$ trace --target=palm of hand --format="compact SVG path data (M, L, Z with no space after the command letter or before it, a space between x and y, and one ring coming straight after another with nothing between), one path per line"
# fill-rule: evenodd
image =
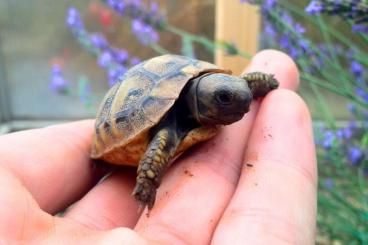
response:
M185 153L170 169L159 190L155 206L148 217L137 212L138 206L130 195L135 181L134 170L126 169L116 172L97 185L103 173L91 167L88 154L92 135L93 121L89 120L63 125L11 134L0 137L0 240L6 244L22 242L29 244L142 244L151 243L166 244L234 244L255 243L274 244L285 242L292 244L311 244L314 240L316 204L316 163L309 114L302 100L291 91L282 89L273 92L264 99L260 107L256 102L243 120L227 127L214 139ZM283 88L295 89L298 83L295 65L283 54L273 51L265 51L255 56L249 69L275 73ZM64 217L57 217L52 215L64 209L76 200L80 200L67 210Z

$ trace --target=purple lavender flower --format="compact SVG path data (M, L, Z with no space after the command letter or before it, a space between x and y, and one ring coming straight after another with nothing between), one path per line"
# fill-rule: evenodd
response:
M350 61L351 59L350 67L350 71L352 74L354 78L355 86L359 87L361 89L365 88L366 89L366 93L368 93L368 86L367 88L368 82L368 74L366 70L367 70L365 66L363 64L356 60L356 56L358 51L354 50L350 50L346 56ZM360 93L361 95L363 94L361 93Z
M109 44L107 40L103 34L99 33L92 33L90 36L90 40L93 46L100 49L104 49L108 48Z
M283 34L279 40L279 43L280 47L284 49L288 49L291 45L292 47L290 40L289 35L285 34L284 35Z
M97 56L97 62L102 68L106 69L107 73L107 79L110 86L115 83L119 76L126 72L128 66L134 65L135 63L140 62L138 58L134 57L130 58L129 54L126 50L117 48L111 46L105 37L102 33L88 33L85 29L79 13L77 9L71 6L68 11L67 17L66 19L67 25L71 30L73 34L82 46L90 52ZM111 0L107 2L113 5L113 7L122 10L126 7L122 3L127 3L127 1L115 0ZM139 1L129 1L130 6L141 4ZM55 83L61 83L63 80L57 81L56 79ZM144 31L148 32L146 29Z
M342 139L345 137L344 132L342 128L339 128L336 132L336 134L335 134L337 138L341 140Z
M147 45L158 42L159 36L156 30L151 26L146 24L142 21L138 19L136 19L131 22L131 24L132 32L136 35L139 41L144 45Z
M356 106L354 104L350 103L347 105L348 112L349 111L351 114L355 114L357 110Z
M240 0L241 3L247 3L252 4L256 4L258 3L254 0Z
M126 64L127 60L128 62L129 55L127 51L123 49L114 48L110 51L112 51L112 54L114 58L118 63L122 64Z
M353 74L357 77L362 76L364 70L362 65L358 62L355 60L354 59L351 63L350 69Z
M114 85L118 80L119 77L123 75L126 71L127 69L123 66L117 66L114 68L112 68L108 70L108 83L110 87Z
M347 126L347 127L340 128L336 130L336 134L335 134L337 138L341 141L342 140L347 140L351 139L352 135L353 135L353 131L351 127Z
M147 25L149 25L156 29L161 29L166 23L166 19L164 15L159 12L158 4L152 1L150 7L144 4L139 0L103 0L121 16L126 16L133 20L139 20L143 21Z
M356 23L353 26L353 31L368 32L368 3L364 0L346 0L342 1L324 0L312 0L306 8L305 11L310 14L314 14L325 13L331 15L336 15L341 16L346 19L352 20Z
M130 60L130 65L133 66L134 66L140 63L142 61L137 57L132 57Z
M264 31L266 35L267 36L271 38L272 38L276 37L277 33L277 32L273 26L273 25L268 22L266 22L264 29Z
M106 1L109 6L114 9L118 10L120 12L125 10L123 9L127 6L126 5L123 1L112 0L108 0Z
M277 43L277 47L281 47L286 52L295 60L301 59L305 59L305 57L309 57L314 62L309 62L310 66L302 68L307 72L314 73L320 69L323 62L319 53L312 48L311 49L310 41L303 36L307 29L301 24L295 21L290 14L279 7L276 0L260 0L256 2L260 5L265 24L264 33L261 40L264 47L268 48L275 46L275 42Z
M265 0L263 6L263 8L266 8L270 10L276 6L277 2L277 0Z
M157 2L150 2L150 13L156 15L157 13L157 15L161 14L159 12L159 4L158 6Z
M333 145L336 139L336 138L335 134L331 131L330 130L325 132L324 138L322 142L322 146L326 149L330 149Z
M102 67L107 67L113 60L112 54L108 51L104 51L98 58L98 64Z
M67 80L66 81L62 73L62 71L60 65L56 64L55 63L52 67L51 80L49 87L51 91L62 94L66 94L67 93L69 88L69 84Z
M131 19L131 27L133 34L137 36L138 40L144 45L148 45L158 42L159 38L158 30L161 30L166 24L166 20L164 16L160 13L159 8L157 3L151 2L150 8L139 0L105 0L105 2L121 16L125 16Z
M361 133L365 134L363 128L368 126L363 125L358 127L356 121L351 121L346 127L340 128L335 131L335 130L326 129L322 126L319 131L323 132L323 139L317 138L316 143L324 148L324 150L327 152L325 156L327 160L330 155L329 151L334 155L336 151L343 156L345 155L348 162L353 166L360 166L362 162L366 160L368 156L367 152L364 147L357 145L356 141L363 137Z
M356 24L352 26L352 30L355 32L361 32L368 33L368 25L366 24Z
M334 180L330 178L326 178L324 181L324 185L327 189L331 189L333 188L335 184L334 185Z
M348 158L350 161L352 165L358 165L364 156L362 150L357 146L353 146L348 149Z
M303 26L299 23L295 23L294 25L294 29L298 34L302 34L305 33L306 30L304 26Z
M356 121L352 120L350 120L346 127L343 128L344 134L347 139L348 137L348 139L353 137L355 132L359 129L359 128Z
M73 7L69 7L66 19L66 25L76 34L79 32L77 31L83 30L84 26L79 13L77 9Z
M93 46L89 37L89 36L85 30L84 27L83 23L81 19L80 14L76 8L72 7L71 6L68 10L66 18L66 24L69 28L74 36L78 39L78 41L82 43L92 51L90 52L96 52L93 50Z
M360 87L356 87L358 88L355 88L356 94L360 97L368 104L368 91Z
M257 5L260 5L261 9L262 12L267 11L269 11L276 6L277 2L277 0L240 0L240 3L245 3Z
M312 14L321 13L323 9L322 4L318 1L311 1L307 7L305 9L306 12L310 14Z
M292 39L292 38L288 33L284 33L279 40L279 43L280 47L287 51L288 54L294 59L298 59L301 55L302 53L300 49L300 46L295 44ZM299 43L302 40L298 40Z
M300 39L298 42L299 46L304 52L308 52L308 51L310 47L310 42L308 40L304 39Z
M350 122L348 126L342 129L343 135L346 139L350 139L353 135L353 133L356 127L354 123Z

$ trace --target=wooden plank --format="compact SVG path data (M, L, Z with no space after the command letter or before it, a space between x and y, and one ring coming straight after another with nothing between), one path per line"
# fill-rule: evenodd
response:
M216 23L215 37L217 41L224 41L235 44L238 49L251 55L255 54L258 48L258 39L260 27L260 18L257 7L249 4L242 3L238 0L216 0L216 17L215 25ZM229 56L222 50L217 50L215 56L215 63L220 66L232 70L236 75L241 73L249 62L249 60L238 56Z

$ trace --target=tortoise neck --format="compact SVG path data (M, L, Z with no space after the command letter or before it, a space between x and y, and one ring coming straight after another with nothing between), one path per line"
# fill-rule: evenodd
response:
M181 98L187 108L189 117L193 118L198 124L202 124L201 122L201 118L198 112L199 112L199 107L197 93L199 84L201 79L210 75L214 73L212 72L208 72L196 77L189 82L183 92L181 96Z

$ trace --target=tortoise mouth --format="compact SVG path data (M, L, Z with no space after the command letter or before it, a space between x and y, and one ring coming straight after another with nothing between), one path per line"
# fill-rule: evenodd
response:
M227 115L223 117L221 121L223 122L220 124L224 124L226 125L231 124L242 119L246 112L239 112L237 113L227 114Z
M238 112L232 112L224 114L222 114L222 116L218 118L214 117L209 117L202 115L198 118L199 120L198 121L203 125L228 125L233 123L242 119L245 114L246 113L250 110L249 109L248 107L247 109L241 112L237 111Z
M228 118L235 117L241 117L239 118L244 117L242 116L250 111L250 106L246 106L248 107L243 107L240 111L237 107L236 110L230 111L225 112L223 115L224 118L230 117Z

